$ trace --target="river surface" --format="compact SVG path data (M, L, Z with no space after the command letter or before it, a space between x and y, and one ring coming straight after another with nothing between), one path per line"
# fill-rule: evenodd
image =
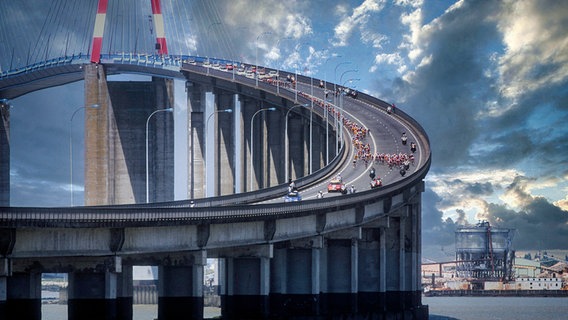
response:
M535 320L541 319L552 320L568 320L568 298L564 297L559 298L549 297L423 297L423 303L429 306L431 320ZM42 320L67 320L67 305L45 304L42 307ZM153 320L157 318L157 305L135 305L133 309L133 320ZM220 310L216 308L205 308L204 315L207 319L220 316Z

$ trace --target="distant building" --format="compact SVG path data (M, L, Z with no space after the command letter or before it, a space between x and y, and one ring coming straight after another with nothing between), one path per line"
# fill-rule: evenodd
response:
M514 269L514 273L515 277L520 278L533 278L538 276L541 272L541 267L539 262L522 258L515 258L515 263L513 267Z

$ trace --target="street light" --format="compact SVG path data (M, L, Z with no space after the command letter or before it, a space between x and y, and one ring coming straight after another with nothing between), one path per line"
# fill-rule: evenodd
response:
M71 206L74 206L74 201L73 180L73 158L72 137L72 122L75 115L78 111L88 107L91 108L95 109L101 107L97 104L93 104L89 106L83 106L79 107L75 110L70 118L69 127L69 147L70 169L70 182L71 202Z
M265 32L263 32L257 36L255 49L255 60L256 68L255 73L256 85L258 88L258 71L259 73L258 66L258 42L261 36L262 37L264 35L268 35L273 33L269 31Z
M151 117L155 114L159 112L173 112L173 108L165 108L167 109L162 109L156 110L149 115L146 122L146 203L149 203L149 166L148 162L149 154L148 148L149 150L148 143L148 133L149 121Z
M289 172L289 154L288 123L288 116L291 111L295 108L300 107L307 107L307 104L300 104L292 106L286 113L285 118L285 171L285 178L286 178L290 179Z
M327 108L325 103L324 102L324 107L326 122L326 165L329 164L329 119L328 108ZM324 64L324 88L323 92L324 98L323 96L325 102L327 102L325 94L326 94L327 90L326 67L327 62L332 58L338 58L343 56L341 55L332 55L331 57L327 58Z
M214 145L214 143L208 141L208 128L209 120L212 118L213 114L226 112L227 113L231 113L234 111L231 109L223 109L221 110L217 110L212 112L208 117L206 121L205 133L206 139L206 144L205 142L206 147L206 160L210 160L207 156L208 156L209 150L208 146L210 145ZM206 184L204 185L209 186L208 181L206 178ZM206 167L208 162L210 161L206 161ZM206 169L206 176L208 171ZM215 137L215 134L213 134L213 137ZM211 156L214 157L214 156L215 155Z
M255 112L251 118L250 127L251 127L250 138L250 146L251 144L250 153L250 191L252 191L253 187L253 121L256 115L264 111L274 111L277 109L273 107L269 107L271 108L264 108L259 110Z

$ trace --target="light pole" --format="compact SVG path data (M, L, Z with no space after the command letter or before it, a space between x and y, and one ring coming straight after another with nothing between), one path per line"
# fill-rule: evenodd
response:
M210 152L209 151L209 145L214 145L214 141L207 141L209 140L208 131L209 125L208 127L209 121L212 117L214 115L217 113L231 113L234 111L231 109L223 109L221 110L217 110L212 112L208 117L206 121L205 134L206 140L205 138L206 144L205 142L206 150L206 167L208 162L209 164L209 158L208 156ZM207 192L209 192L209 190L207 190L207 186L209 185L208 180L206 175L206 182L205 184ZM214 139L215 135L213 132L213 137ZM212 158L214 158L214 154L213 153ZM207 175L208 171L209 170L206 170Z
M339 108L339 113L338 115L334 115L334 122L336 125L337 130L338 130L336 134L336 153L339 149L340 143L340 139L342 135L341 130L342 132L342 129L341 108ZM342 65L349 64L353 63L350 61L345 61L337 64L334 70L334 93L333 91L334 99L334 106L338 106L337 95L337 78L336 76L338 67Z
M264 108L259 110L255 112L251 118L250 127L251 127L250 138L250 146L251 144L250 153L250 191L252 191L253 187L253 153L253 123L255 116L261 112L266 111L274 111L277 109L273 107L269 107L271 108Z
M256 85L258 88L258 71L259 73L258 66L258 44L260 37L264 36L262 35L268 35L273 33L268 31L267 32L263 32L257 36L255 50L255 62L256 66L255 73Z
M149 115L146 122L146 203L149 203L149 165L148 160L149 156L148 137L148 133L149 121L151 117L155 114L159 112L173 112L173 108L168 108L164 109L160 109L156 110Z
M295 108L300 107L307 107L307 104L300 104L292 106L286 113L285 118L285 179L290 179L289 172L289 148L288 129L288 116L291 111Z
M69 127L69 147L70 169L70 182L71 202L71 206L74 206L74 201L73 180L73 158L72 137L72 122L75 115L78 111L88 107L91 108L99 108L99 104L92 104L94 105L87 106L83 106L79 107L75 110L70 118Z
M326 66L328 61L332 58L338 58L343 56L341 55L332 55L331 57L327 58L324 64L324 86L323 91L324 109L324 113L326 121L326 165L329 164L329 118L328 109L326 105L327 100L325 95L327 91L327 83L326 74L327 70Z
M358 72L358 70L356 69L352 69L350 70L344 71L340 77L340 83L342 84L340 89L340 93L339 100L340 98L339 105L339 116L340 124L339 122L340 129L339 133L338 146L338 150L339 148L339 144L340 142L342 146L343 144L343 122L342 118L343 110L343 99L344 89L343 91L344 84L342 81L343 76L348 73L353 72ZM352 78L351 80L347 80L349 81L353 80Z

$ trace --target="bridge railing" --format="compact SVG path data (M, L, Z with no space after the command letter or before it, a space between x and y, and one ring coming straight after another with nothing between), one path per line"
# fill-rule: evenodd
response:
M45 208L17 207L0 208L0 225L5 228L28 227L112 227L128 227L159 226L189 224L220 223L278 219L309 215L330 211L334 211L386 200L402 194L405 190L419 187L430 166L430 157L426 164L405 179L397 181L380 189L373 189L339 197L332 197L322 201L318 199L289 203L264 204L243 206L239 205L207 207L154 207L148 208L138 207L134 208L124 207L79 207ZM416 194L421 190L415 190Z

